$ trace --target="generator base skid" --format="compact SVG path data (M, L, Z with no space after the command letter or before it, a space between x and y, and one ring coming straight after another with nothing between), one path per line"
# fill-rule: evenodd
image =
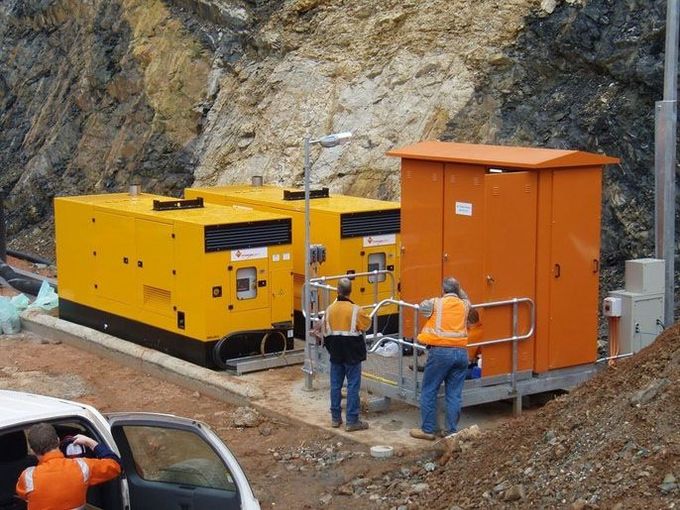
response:
M274 353L284 353L294 349L294 338L288 334L293 324L288 324L285 328L264 330L236 332L226 336L214 344L212 351L212 359L216 366L222 369L233 369L233 361L244 357L253 358L259 358Z
M295 348L291 350L289 349L275 353L261 354L226 360L226 369L235 372L236 375L242 375L248 373L304 363L305 352L303 348Z
M208 368L228 369L228 362L233 359L255 354L283 352L293 349L293 338L288 337L289 325L284 329L259 330L235 333L218 341L202 341L87 306L60 298L59 307L59 318L97 330Z

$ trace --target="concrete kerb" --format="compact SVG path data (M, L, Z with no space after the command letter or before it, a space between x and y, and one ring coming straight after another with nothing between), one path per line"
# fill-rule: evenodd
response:
M264 392L254 386L231 375L210 370L152 349L146 348L138 345L86 327L71 323L35 310L31 310L21 313L22 326L24 330L48 338L61 341L67 344L119 362L130 367L228 403L239 405L254 404L254 401L264 398Z
M331 428L328 414L327 389L324 382L313 392L304 392L302 381L294 383L291 391L284 391L278 386L273 387L263 382L270 376L266 373L252 374L253 379L247 382L240 377L222 372L216 372L92 329L62 320L42 312L33 310L21 313L23 330L48 339L55 340L118 362L129 367L230 404L252 407L264 415L302 425L314 427L368 446L385 443L400 449L423 448L427 446L421 441L408 436L408 426L417 426L419 419L418 409L410 407L406 410L396 408L386 413L379 413L371 418L371 428L358 434ZM400 431L385 428L395 421L404 424ZM463 427L479 420L463 415Z
M98 331L60 319L37 310L28 310L21 314L22 326L25 331L78 348L102 357L116 361L126 366L230 404L252 407L264 415L302 425L317 427L342 436L347 434L338 429L333 429L302 419L294 413L283 412L270 406L262 389L235 376L221 372L216 372L168 355ZM361 437L351 437L359 443L374 444L374 442Z

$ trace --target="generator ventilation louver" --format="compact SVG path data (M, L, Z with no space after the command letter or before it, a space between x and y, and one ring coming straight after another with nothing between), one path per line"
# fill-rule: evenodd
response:
M344 238L369 236L370 235L379 235L396 233L400 232L400 209L390 209L390 210L350 213L341 214L341 237Z
M287 218L282 219L222 225L205 226L205 252L212 252L287 244L291 244L292 236L291 220Z

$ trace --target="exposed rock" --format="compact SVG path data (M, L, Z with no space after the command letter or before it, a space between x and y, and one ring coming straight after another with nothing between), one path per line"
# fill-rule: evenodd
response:
M420 494L429 489L429 484L425 483L418 483L411 486L411 494Z
M256 427L262 422L262 418L256 410L252 408L248 407L239 407L231 414L232 422L234 427Z
M337 488L336 492L340 495L351 495L354 493L354 489L352 485L353 484L345 484Z
M585 500L586 499L580 498L578 499L572 503L571 508L573 510L583 510L587 508L588 504L589 503Z
M659 487L662 493L669 493L677 489L678 487L675 476L671 473L667 473L664 478L663 481Z
M666 379L658 379L649 384L648 386L637 392L631 397L630 401L632 405L644 405L652 400L671 383Z
M525 491L523 485L519 484L520 485L514 485L507 490L503 494L503 501L509 502L514 501L520 500L525 498Z

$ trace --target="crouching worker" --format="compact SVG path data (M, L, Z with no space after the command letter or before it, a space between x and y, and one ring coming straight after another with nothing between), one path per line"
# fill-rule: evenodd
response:
M324 344L330 355L330 407L332 423L332 427L337 428L342 424L341 407L341 390L344 380L347 379L346 418L345 430L349 432L367 429L369 424L359 420L360 402L359 394L361 382L362 361L366 360L367 354L366 345L363 333L370 325L370 319L359 307L350 300L351 288L351 281L347 278L343 278L338 281L337 288L337 299L326 309L323 321Z
M32 425L27 431L27 438L29 445L37 457L39 465L25 469L20 476L16 488L18 496L28 502L28 510L57 509L77 509L85 507L88 487L106 482L119 476L121 472L120 460L109 448L84 435L76 435L72 443L91 449L97 458L66 458L59 448L59 439L53 426L46 423Z
M425 301L420 305L422 313L429 317L417 339L428 347L428 355L424 370L420 401L421 427L410 431L411 436L419 439L434 440L437 427L437 396L441 383L445 383L445 393L447 434L456 432L462 403L462 392L468 368L468 356L467 347L470 333L468 327L479 322L479 314L472 309L466 293L462 290L456 278L449 277L443 280L443 296Z

